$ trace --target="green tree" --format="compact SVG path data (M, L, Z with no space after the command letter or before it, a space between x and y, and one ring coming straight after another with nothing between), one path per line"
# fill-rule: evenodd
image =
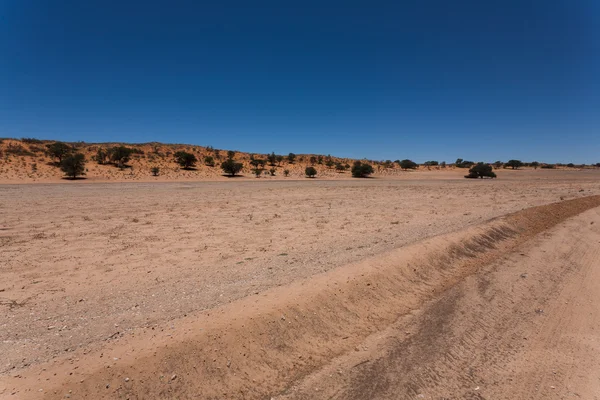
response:
M198 160L194 154L183 151L179 151L174 154L175 161L180 165L180 167L186 170L192 169L196 164Z
M124 146L112 147L109 152L111 161L116 165L122 168L130 159L133 152L132 149Z
M95 159L98 164L103 165L106 161L108 158L108 152L104 149L101 147L99 147L96 153Z
M503 162L501 161L497 161L493 164L494 166L494 168L499 169L503 166Z
M509 160L505 165L506 167L510 167L514 170L515 169L517 169L523 166L523 164L520 160L516 160L512 159L513 160Z
M467 178L482 178L487 177L492 178L496 178L496 174L492 170L492 166L488 164L482 163L484 162L479 162L469 170L469 174L464 177Z
M346 169L346 167L340 163L338 163L340 162L336 163L335 167L336 171L340 172L344 172Z
M284 157L281 155L277 155L277 161L278 165L281 165L282 161L283 163Z
M317 174L317 170L314 167L310 166L308 167L306 167L305 172L306 176L310 178L314 178Z
M273 151L271 154L267 156L267 160L268 160L270 166L275 166L277 161L277 157Z
M411 160L407 159L403 159L405 160L400 161L400 167L405 170L411 169L415 169L419 166L416 163Z
M232 177L239 173L242 169L244 164L236 162L232 159L228 159L221 164L221 168L223 171L225 173Z
M47 145L48 155L58 160L58 164L60 164L64 158L72 154L73 150L72 147L65 143L61 142L57 142Z
M227 153L227 158L229 159L233 159L236 153L235 151L229 150Z
M287 157L289 163L292 164L295 162L296 156L294 153L289 153Z
M529 164L533 167L535 168L533 169L537 169L539 167L540 163L536 161L534 161Z
M360 161L356 161L353 166L351 170L352 176L356 178L365 178L374 172L373 167L370 165L366 163L361 163Z
M73 179L76 179L78 176L85 175L85 156L80 153L76 153L68 156L61 161L60 166L61 170L68 176Z

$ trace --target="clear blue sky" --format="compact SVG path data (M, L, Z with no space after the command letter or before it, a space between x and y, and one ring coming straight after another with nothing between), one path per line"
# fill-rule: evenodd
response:
M434 160L453 161L457 158L492 161L514 158L552 162L600 162L600 6L598 0L527 0L301 1L220 1L0 0L0 137L31 137L67 140L189 143L254 152L328 153L356 158Z

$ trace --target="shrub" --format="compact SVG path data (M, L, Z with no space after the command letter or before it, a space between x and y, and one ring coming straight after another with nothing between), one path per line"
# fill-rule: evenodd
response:
M263 169L266 164L266 160L262 159L255 159L252 155L250 162L250 163L254 168L258 168Z
M530 165L536 169L538 168L540 164L538 163L540 162L535 161L533 162L531 162Z
M269 172L271 176L275 176L276 170L275 168L271 168L269 171Z
M438 166L439 164L439 162L437 161L426 161L424 164L424 165L429 167L432 166Z
M346 167L340 163L338 162L335 167L336 171L340 172L344 172L346 169Z
M289 153L287 157L289 163L292 164L295 162L296 156L294 153Z
M310 178L314 178L317 174L317 170L314 167L310 166L306 168L305 171L306 176Z
M113 148L109 149L109 153L110 159L114 164L121 168L123 168L128 161L131 159L132 149L124 146L113 147Z
M505 165L505 169L506 167L510 167L513 169L517 169L524 165L523 164L520 160L516 160L512 159L514 160L509 160Z
M182 168L186 170L192 169L196 164L197 163L197 159L195 155L194 154L183 151L179 151L174 154L175 160L180 166Z
M227 158L229 159L233 159L236 153L235 151L229 150L227 153Z
M501 161L497 161L493 164L494 166L494 168L499 169L503 166L503 162Z
M259 168L254 168L252 172L255 174L256 178L259 178L260 176L264 170L265 169Z
M407 159L405 159L399 162L400 167L405 170L410 169L415 169L419 166L416 163L411 160Z
M331 168L336 164L332 161L334 160L328 159L325 163L325 165L329 168Z
M60 168L65 174L75 180L78 176L85 175L85 158L83 154L79 153L74 154L70 155L63 159L60 164Z
M317 163L317 157L313 156L311 156L309 160L310 164L313 165Z
M72 153L72 147L62 142L57 142L47 145L48 153L52 158L57 158L59 165L64 158Z
M156 166L154 167L152 167L151 170L153 176L158 176L160 171L160 168Z
M277 157L273 151L271 154L267 156L267 160L268 160L270 166L274 166L276 165Z
M475 165L476 164L472 161L467 161L459 158L459 159L456 160L455 165L456 167L461 168L469 168Z
M33 156L34 154L23 147L22 145L18 144L9 144L5 150L6 154L9 155L9 154L19 156Z
M282 165L281 164L283 161L284 157L282 155L278 155L276 156L278 165Z
M283 172L284 176L287 177L289 176L290 172L288 169L285 169Z
M102 148L98 148L95 158L96 162L101 165L105 163L109 155L107 151L106 150Z
M488 164L484 164L483 162L480 162L474 166L469 170L469 174L464 177L467 178L482 178L487 177L492 178L496 178L496 174L492 170L492 166Z
M205 165L212 167L216 166L215 165L215 162L213 157L211 156L206 156L205 155L204 160Z
M23 143L32 144L41 144L43 143L42 140L41 140L34 138L21 138L21 140Z
M319 155L317 158L317 163L321 165L322 163L323 165L323 156Z
M223 171L225 173L232 177L234 176L241 171L243 167L243 163L238 163L231 159L228 159L221 164L221 168Z
M576 166L572 163L568 163L567 166L569 168L573 168Z
M356 161L353 166L351 170L352 176L356 178L366 178L366 177L374 172L373 168L371 165L364 163L359 162L361 161Z
M540 167L543 169L554 169L557 167L553 164L545 164Z

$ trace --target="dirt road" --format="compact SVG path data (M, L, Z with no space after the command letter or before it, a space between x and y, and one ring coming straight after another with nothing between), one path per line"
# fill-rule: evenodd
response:
M466 279L409 316L398 321L386 330L370 337L355 354L345 355L318 372L310 375L279 399L561 399L600 399L600 209L594 209L578 216L545 233Z

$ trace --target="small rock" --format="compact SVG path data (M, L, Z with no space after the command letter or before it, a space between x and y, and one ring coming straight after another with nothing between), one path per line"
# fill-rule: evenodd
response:
M127 376L125 379L125 382L129 382L130 380Z
M171 380L173 380L177 379L177 375L175 374L174 373L171 377Z

